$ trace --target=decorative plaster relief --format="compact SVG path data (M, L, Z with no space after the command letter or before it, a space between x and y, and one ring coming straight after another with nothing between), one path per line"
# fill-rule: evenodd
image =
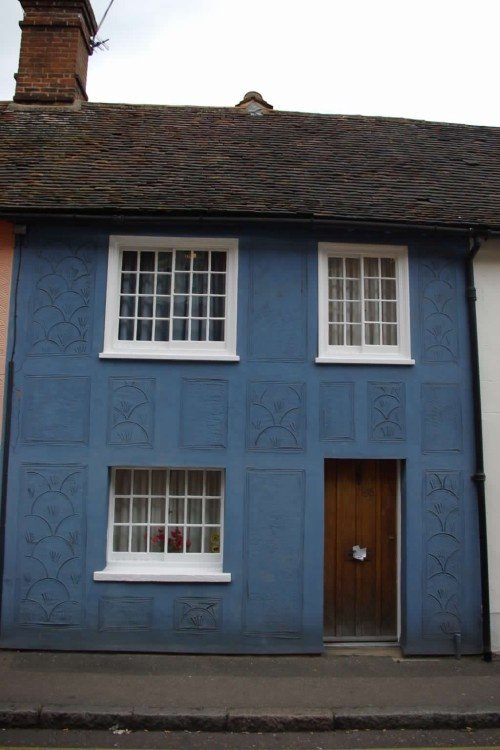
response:
M220 629L222 618L222 600L218 598L188 597L190 598L179 598L174 601L174 624L175 630L193 633L201 633L209 631L215 631Z
M397 382L388 383L382 382L370 382L368 386L369 418L369 431L370 439L376 441L395 441L404 440L406 436L405 401L405 387L403 383Z
M456 471L440 472L426 472L424 483L424 535L425 553L423 631L426 636L434 636L450 637L457 633L461 633L460 597L462 581L463 520L462 513L463 493L461 473Z
M134 378L121 378L111 377L109 381L108 441L108 443L117 445L152 446L154 433L154 393L155 383L154 379Z
M93 248L90 244L78 245L70 243L56 242L37 253L34 274L34 291L31 298L31 341L30 354L81 355L88 354L90 350L92 325L91 304L93 298L94 272Z
M22 403L22 438L24 442L54 443L58 444L79 443L87 443L89 434L90 392L90 379L86 377L78 377L26 376L24 383L24 395Z
M456 362L458 357L457 305L456 298L456 273L453 265L444 261L428 261L423 263L421 267L422 311L421 315L423 328L422 341L424 362Z
M250 277L248 323L248 352L250 361L285 362L304 362L307 356L307 269L305 253L288 249L286 253L286 273L283 272L283 255L277 252L265 251L261 252L253 251L250 257Z
M437 384L429 383L422 385L422 448L424 452L451 451L462 451L462 424L460 390L457 384Z
M245 508L244 568L245 572L244 601L244 627L246 634L254 634L299 636L302 626L303 588L304 503L304 472L297 470L249 470L247 474Z
M320 440L330 441L353 440L355 436L354 423L354 383L345 383L325 382L320 384Z
M127 631L148 630L151 628L153 616L153 598L145 597L131 597L119 596L113 597L100 597L98 604L98 631L110 630L119 631Z
M86 491L86 468L77 466L43 466L32 465L23 468L21 495L19 505L19 528L17 598L18 622L23 625L60 626L76 626L81 624L83 615L83 583L85 536L84 504Z
M247 446L250 450L273 451L298 451L304 449L305 439L305 389L302 383L254 382L249 384L247 402Z
M228 393L228 383L224 380L194 379L183 379L181 394L181 423L180 427L181 439L181 446L186 447L213 449L227 447Z

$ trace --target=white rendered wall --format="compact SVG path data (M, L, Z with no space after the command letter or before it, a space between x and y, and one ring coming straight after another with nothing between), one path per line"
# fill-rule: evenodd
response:
M500 655L500 239L489 239L483 245L476 258L474 265L477 294L477 306L481 391L486 483L486 503L488 538L491 622L492 650Z

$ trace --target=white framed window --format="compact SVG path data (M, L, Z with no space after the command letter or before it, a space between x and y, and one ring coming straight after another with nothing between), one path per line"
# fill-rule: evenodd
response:
M172 238L133 236L110 236L104 341L104 349L100 356L116 358L238 360L236 352L238 243L236 239L198 238Z
M222 572L222 552L224 497L224 471L220 469L115 467L111 470L107 549L107 564L105 570L94 572L94 580L157 581L200 581L227 582L231 580L230 574Z
M405 246L340 243L319 243L318 264L318 355L316 362L412 364L410 335L408 252Z

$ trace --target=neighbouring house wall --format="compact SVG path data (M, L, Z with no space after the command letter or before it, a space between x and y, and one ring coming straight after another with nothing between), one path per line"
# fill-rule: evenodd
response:
M500 652L500 562L500 546L498 542L500 535L500 356L499 334L498 329L500 318L500 239L489 239L475 258L475 272L477 295L477 307L483 428L486 484L486 497L488 540L492 652Z
M12 267L14 250L14 233L13 224L5 221L0 221L0 418L3 405L5 374L5 367L7 350L9 307L10 298Z
M476 490L471 478L474 470L473 415L465 282L466 239L458 235L321 230L266 224L177 225L160 230L157 225L37 222L30 224L23 242L19 287L15 374L6 523L1 644L7 648L258 653L319 652L323 647L324 459L396 459L401 464L401 642L407 654L453 654L460 641L465 654L481 652L480 573ZM102 359L109 238L111 234L238 238L239 250L237 362ZM231 583L95 581L94 574L106 565L110 466L215 467L226 471L224 570L232 575ZM318 242L397 244L408 246L413 364L318 364ZM280 414L293 412L296 416L283 437L261 442L262 421L255 409L267 398L274 425L281 425ZM141 391L141 409L117 432L113 420L124 391L130 384ZM190 623L184 612L201 611Z

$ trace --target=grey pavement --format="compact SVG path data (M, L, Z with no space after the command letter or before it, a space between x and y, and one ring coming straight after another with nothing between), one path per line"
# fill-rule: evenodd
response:
M0 653L0 726L82 728L183 729L213 731L282 731L353 729L500 727L500 661L485 663L480 657L404 659L390 652L375 656L332 651L323 656L247 656L26 652L4 651Z

